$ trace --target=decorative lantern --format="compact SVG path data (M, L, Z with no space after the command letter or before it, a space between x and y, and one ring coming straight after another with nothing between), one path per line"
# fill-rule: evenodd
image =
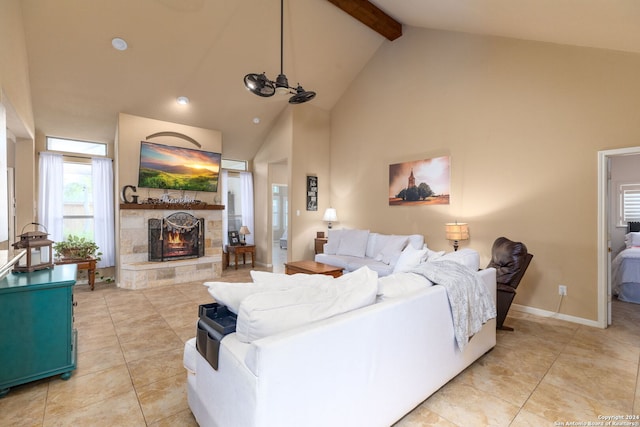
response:
M26 254L14 265L13 272L32 272L38 270L46 269L54 267L52 246L54 242L47 239L48 233L37 230L38 226L47 229L39 223L31 223L22 228L22 234L19 236L20 240L12 245L15 249L26 249ZM36 230L24 233L24 229L29 225L36 225Z

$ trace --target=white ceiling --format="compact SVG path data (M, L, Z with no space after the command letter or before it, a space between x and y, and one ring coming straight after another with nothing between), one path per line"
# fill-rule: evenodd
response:
M275 118L287 105L287 97L260 98L247 91L242 81L245 74L265 72L273 80L280 71L279 2L274 0L22 0L32 95L37 129L47 135L107 142L114 139L117 116L120 112L222 131L225 158L251 159ZM487 34L640 53L640 0L372 0L374 4L405 25ZM319 94L311 103L329 111L382 43L391 43L325 0L286 0L285 5L284 71L292 87L298 83ZM118 35L130 44L126 52L113 50L110 40ZM181 107L174 101L180 94L191 98L191 105ZM254 116L262 119L259 125L253 123Z

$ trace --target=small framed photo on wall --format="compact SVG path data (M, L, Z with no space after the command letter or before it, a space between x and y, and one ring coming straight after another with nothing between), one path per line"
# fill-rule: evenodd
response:
M318 211L318 178L315 176L307 176L307 211Z

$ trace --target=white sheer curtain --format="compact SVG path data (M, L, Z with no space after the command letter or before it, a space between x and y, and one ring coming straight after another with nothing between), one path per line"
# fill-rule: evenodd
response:
M242 225L247 226L252 234L246 235L246 243L253 245L255 241L254 236L255 231L254 222L254 202L253 179L252 172L240 172L240 177L242 216Z
M220 201L225 208L222 214L222 228L223 252L228 242L228 184L228 173L226 170L222 170L220 179L221 185L219 190L222 196Z
M110 267L115 265L115 246L113 184L113 175L112 160L107 158L92 158L92 165L93 204L94 210L94 240L102 253L101 260L96 263L98 268Z
M46 227L49 234L48 238L54 242L58 242L64 240L63 231L63 190L64 186L63 175L63 156L59 154L41 152L39 160L39 182L38 209L38 222Z

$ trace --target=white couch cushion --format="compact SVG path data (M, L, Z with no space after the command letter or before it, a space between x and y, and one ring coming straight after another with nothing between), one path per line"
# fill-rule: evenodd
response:
M240 305L236 329L236 334L239 341L249 343L255 340L355 309L371 304L375 301L378 285L378 277L376 273L364 267L356 271L327 282L310 286L300 285L284 291L266 292L254 294L245 298Z
M299 273L291 275L282 273L276 273L252 270L250 274L255 284L268 286L289 288L300 285L313 285L323 283L334 279L332 276L319 274L307 274Z
M409 242L415 249L422 249L424 244L424 237L423 235L415 234L414 234L406 236Z
M283 291L302 285L312 285L322 283L333 280L333 276L323 275L293 274L293 275L279 274L264 272L250 271L254 282L244 283L218 282L206 282L203 284L209 288L208 292L219 304L227 306L231 312L238 314L239 308L242 301L247 297L256 293Z
M378 235L376 238L376 246L379 252L376 254L375 260L388 264L395 264L406 244L408 239L407 236L385 235Z
M426 244L422 248L426 250L425 255L424 261L430 262L435 260L445 254L445 251L434 251L428 248Z
M364 257L366 250L369 233L369 230L348 229L343 231L340 237L340 242L336 254L341 255L360 257Z
M376 248L376 238L379 234L380 233L376 233L370 232L368 237L366 249L365 253L365 257L370 258L374 258L377 254L377 252L375 252Z
M424 248L419 250L414 248L410 243L405 248L401 253L394 267L393 273L407 272L413 269L419 265L421 261L425 258L428 249Z
M378 295L383 299L401 297L406 295L409 293L427 288L433 285L431 281L421 275L413 273L406 273L395 273L378 279Z
M327 242L324 246L324 253L331 255L336 255L340 243L342 232L345 230L333 229L329 229L327 237Z
M476 272L479 268L479 252L469 248L465 248L460 250L452 252L446 253L433 261L434 262L438 262L443 260L447 260L454 261L466 266L472 271Z
M393 266L388 265L370 258L348 257L340 257L346 260L347 264L345 268L349 271L354 271L360 268L365 266L378 274L378 276L384 276L393 273Z

